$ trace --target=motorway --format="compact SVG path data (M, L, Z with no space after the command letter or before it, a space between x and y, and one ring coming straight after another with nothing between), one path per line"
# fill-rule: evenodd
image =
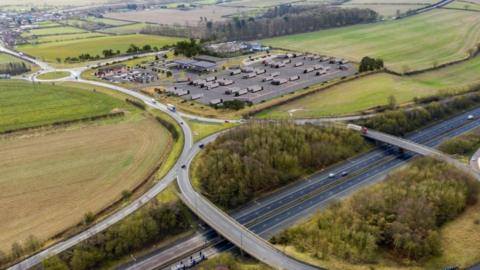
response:
M411 153L399 154L392 146L380 147L365 154L360 155L324 171L302 180L263 199L256 201L244 209L236 212L232 215L235 219L263 237L267 238L276 232L313 213L320 207L365 185L383 178L389 171L403 165L415 155ZM156 269L156 268L188 261L189 256L206 247L201 253L206 254L212 254L231 247L226 241L221 242L220 237L213 231L207 230L188 239L172 247L158 251L138 260L133 264L125 264L119 269ZM442 140L456 136L480 126L480 108L462 114L415 133L407 137L411 141L431 146L438 145ZM205 144L215 140L216 134L196 144L190 155L195 155L200 151L199 144ZM349 176L345 178L330 178L329 174L334 172L337 176L343 171L349 171ZM477 115L477 120L466 120L469 114ZM175 257L179 259L172 260Z
M106 229L140 208L166 188L177 175L179 185L183 193L181 198L189 207L196 206L192 210L210 224L223 225L216 228L225 236L234 243L242 247L253 256L279 269L301 269L310 270L315 268L291 258L280 252L267 242L236 222L195 192L191 186L188 177L184 177L185 170L180 169L180 165L189 162L189 151L192 147L193 137L190 127L184 123L182 116L206 122L224 122L225 120L205 118L171 111L164 105L152 100L152 98L140 93L121 87L100 82L84 80L76 77L73 81L105 87L134 97L143 101L146 105L164 112L171 116L180 126L184 135L184 146L180 157L170 172L152 188L140 197L128 205L84 231L68 239L55 244L8 268L10 270L29 269L50 256L57 254ZM0 51L8 53L39 65L43 71L55 71L49 65L16 52L7 49L0 46ZM35 82L35 75L30 79ZM65 78L72 81L72 76Z
M307 210L315 209L318 203L324 203L327 198L334 198L361 183L366 179L371 179L371 175L382 173L402 164L414 155L401 158L394 158L384 163L375 162L375 158L380 158L386 153L381 150L377 150L363 156L363 158L370 156L368 163L363 163L364 159L352 163L361 168L373 164L381 164L374 169L369 169L361 178L354 175L346 179L357 179L356 182L352 180L339 182L336 178L311 181L305 187L315 187L314 182L330 188L328 192L308 193L309 197L305 195L306 189L301 189L296 193L295 185L285 191L288 196L282 200L268 199L258 204L260 208L262 204L269 205L264 209L271 209L275 202L282 209L286 209L273 215L267 211L263 216L259 210L243 212L238 221L224 213L199 194L194 191L190 183L188 171L180 168L180 164L189 164L198 151L198 147L192 148L192 134L188 125L184 124L182 117L186 117L211 122L223 122L224 120L204 118L186 114L175 113L167 110L165 105L152 101L150 97L128 89L100 82L68 78L70 80L109 88L140 99L149 106L167 113L181 125L185 138L185 143L181 156L175 165L165 177L149 191L127 206L83 232L71 238L56 244L42 251L14 266L8 269L25 269L31 267L52 254L56 254L105 229L119 221L141 207L160 192L177 177L182 199L193 211L214 229L251 255L264 262L278 269L318 269L314 267L291 258L276 249L254 233L263 234L274 227L279 228L278 224L284 223L297 217ZM450 132L451 135L462 130L469 130L480 124L478 120L465 124L465 120L458 119L446 126L438 125L428 136L422 137L431 139L435 135L451 129L458 123L458 129ZM248 229L240 224L252 219L262 221L251 223ZM16 55L21 58L26 58L22 55Z

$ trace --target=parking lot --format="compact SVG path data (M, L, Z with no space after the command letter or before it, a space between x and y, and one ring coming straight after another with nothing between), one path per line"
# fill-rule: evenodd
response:
M263 61L237 69L222 71L212 75L196 76L189 81L176 83L166 91L188 100L195 100L202 103L215 105L230 100L240 100L250 102L254 104L279 96L293 92L311 85L354 74L356 71L353 65L344 60L317 56L318 55L299 56L292 54L287 55L281 55L273 59Z

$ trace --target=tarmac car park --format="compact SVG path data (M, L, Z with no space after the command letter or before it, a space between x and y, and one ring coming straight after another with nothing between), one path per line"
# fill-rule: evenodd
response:
M325 57L321 57L317 55L301 55L289 54L287 55L280 55L275 58L270 59L247 66L239 68L221 71L214 74L209 74L204 76L192 75L189 80L175 83L166 91L172 94L180 96L184 99L189 100L195 100L201 103L206 104L217 105L225 101L232 100L240 100L250 102L254 104L271 99L278 96L284 95L309 86L331 80L340 77L353 75L356 71L353 65L345 60Z

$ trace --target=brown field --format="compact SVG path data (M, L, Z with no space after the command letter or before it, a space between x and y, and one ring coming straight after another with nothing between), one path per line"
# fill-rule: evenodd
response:
M161 24L172 24L191 25L195 25L200 21L200 17L206 17L210 20L216 21L225 20L224 16L230 15L249 10L245 8L239 8L216 6L207 6L189 10L169 9L162 9L139 11L131 12L109 13L105 14L105 17L109 18L141 22L147 22Z
M8 251L13 241L23 242L31 233L42 241L80 222L88 211L95 213L120 198L122 190L132 189L146 178L158 164L168 156L173 142L167 130L151 118L146 118L142 116L115 123L104 121L102 125L87 125L55 130L39 133L0 139L0 213L0 250Z

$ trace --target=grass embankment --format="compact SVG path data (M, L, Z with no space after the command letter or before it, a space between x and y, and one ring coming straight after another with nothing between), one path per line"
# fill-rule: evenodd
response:
M406 168L397 171L388 176L385 181L359 191L345 201L338 202L321 211L309 220L288 229L271 241L289 246L280 248L291 254L314 264L332 269L439 269L454 265L465 267L477 262L480 258L480 243L473 243L478 240L479 220L479 213L468 216L478 210L478 184L474 178L455 168L442 162L424 158L417 160Z
M56 72L51 72L40 74L40 75L36 77L41 80L52 80L64 78L70 76L70 72L64 71L54 71Z
M0 53L0 66L1 64L16 63L20 63L25 62L20 59L10 55L2 53Z
M384 73L375 74L349 81L290 102L261 112L256 116L260 118L309 118L348 115L357 113L388 104L388 96L394 96L399 105L405 104L410 102L416 97L423 97L446 92L458 93L467 90L471 87L480 83L480 78L477 76L480 71L480 57L476 57L468 61L433 71L411 76L405 76L401 77Z
M265 264L261 263L256 260L239 256L235 256L230 253L223 253L219 255L207 260L208 261L203 262L198 266L198 270L226 269L233 270L272 270L272 268Z
M123 53L129 48L130 44L134 44L140 47L147 44L151 45L153 47L157 46L159 48L164 46L173 44L182 39L180 38L146 35L122 35L120 36L111 36L67 41L46 43L30 45L31 44L17 46L18 50L31 55L48 62L55 63L57 58L64 59L67 57L76 57L81 54L102 55L102 50L111 49L114 51L119 50Z
M239 125L235 123L209 123L200 121L192 120L188 120L186 121L192 130L194 142L196 142L210 135L221 131Z
M467 57L470 50L476 46L480 40L480 16L475 12L451 10L435 10L417 16L413 16L405 19L379 23L353 26L274 38L260 41L264 44L280 48L319 53L343 57L360 62L362 57L367 56L384 59L387 67L398 72L405 72L433 67L433 66Z

